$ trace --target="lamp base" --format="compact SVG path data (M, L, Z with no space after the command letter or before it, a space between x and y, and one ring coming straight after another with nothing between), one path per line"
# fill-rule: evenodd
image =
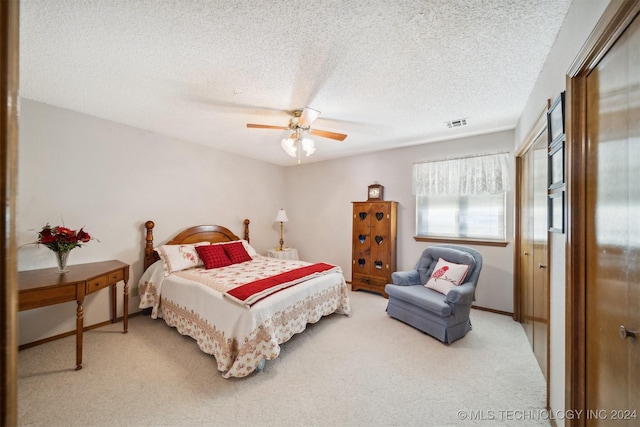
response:
M276 248L276 251L282 251L284 242L283 239L283 222L280 222L280 233L279 248Z

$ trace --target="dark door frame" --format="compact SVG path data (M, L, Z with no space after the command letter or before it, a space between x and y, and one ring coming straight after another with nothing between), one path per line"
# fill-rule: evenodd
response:
M640 12L640 0L612 0L568 71L566 96L567 150L566 172L567 180L566 286L566 311L565 406L567 410L582 411L586 410L586 300L586 231L585 215L579 215L586 208L586 157L587 137L586 80L588 76L632 21ZM587 420L583 417L578 419L566 419L566 426L584 426Z
M0 425L17 425L17 419L17 255L15 229L15 208L16 204L18 133L18 89L19 75L18 71L19 51L19 0L0 0L0 96L4 100L0 106L0 188L4 207L2 217L0 217L0 235L3 243L0 250L0 271L3 279L0 285L0 302L2 306L0 324Z

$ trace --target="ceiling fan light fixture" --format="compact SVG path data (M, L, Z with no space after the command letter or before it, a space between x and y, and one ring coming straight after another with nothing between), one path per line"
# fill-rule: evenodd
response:
M296 140L291 138L286 138L281 141L281 145L285 152L292 157L296 157L297 147Z
M281 140L281 145L285 152L292 157L298 157L298 163L300 163L301 153L304 150L306 157L311 156L316 150L315 143L313 139L303 136L306 135L312 135L339 141L343 141L348 135L330 131L316 129L312 130L310 126L320 115L320 111L306 107L302 110L297 110L292 112L292 116L287 127L282 126L261 124L255 124L249 123L245 126L254 128L288 130L292 131L291 135L287 138Z
M315 144L313 140L309 138L306 138L302 139L302 148L305 152L307 157L308 157L315 152L316 148L315 149Z
M313 140L309 138L299 138L289 137L291 138L286 138L281 141L281 145L285 152L292 157L296 157L298 153L299 155L298 149L305 152L306 156L308 157L314 153L316 149L315 144Z

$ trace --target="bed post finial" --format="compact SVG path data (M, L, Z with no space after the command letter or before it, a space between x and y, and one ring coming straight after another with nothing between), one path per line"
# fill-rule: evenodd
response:
M145 222L146 234L145 240L146 240L145 248L144 253L144 269L146 270L149 266L155 262L153 254L153 229L155 225L153 221L150 220Z
M247 240L245 241L250 242L249 233L249 227L250 221L249 219L245 219L244 222L244 240Z

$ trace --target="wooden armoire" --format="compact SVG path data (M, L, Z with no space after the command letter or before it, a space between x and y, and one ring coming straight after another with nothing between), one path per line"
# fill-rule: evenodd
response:
M386 284L391 283L391 273L396 270L396 237L397 215L397 202L391 201L368 201L366 202L353 202L352 253L352 277L351 286L353 291L361 289L378 293L388 298L384 290Z

